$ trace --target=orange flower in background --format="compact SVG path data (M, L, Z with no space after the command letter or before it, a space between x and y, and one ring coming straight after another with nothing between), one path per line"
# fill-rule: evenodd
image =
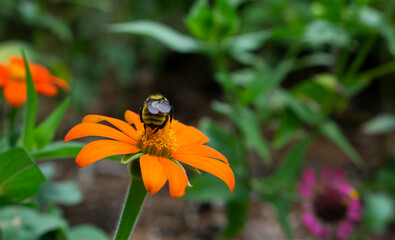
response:
M0 64L0 87L3 87L3 91L5 99L11 106L16 107L23 105L26 101L27 96L26 73L24 61L22 57L11 57L9 60L7 65ZM69 86L67 82L60 78L54 76L44 67L38 64L33 63L29 63L29 68L34 84L37 93L48 96L55 96L58 92L57 86L65 90L69 90Z
M112 139L114 140L100 140L94 141L88 144L81 150L76 159L76 163L80 167L86 166L104 158L115 155L141 153L140 164L142 179L147 190L151 194L157 193L164 185L168 180L170 194L172 198L183 196L188 183L188 179L185 171L179 162L186 164L210 173L224 181L232 193L235 186L235 180L234 175L225 156L209 146L203 145L210 140L204 134L194 127L187 126L175 120L170 121L162 128L155 132L148 127L145 129L139 115L129 110L125 114L126 122L118 119L97 115L87 115L82 122L71 129L65 137L64 141L90 136L98 136ZM97 123L102 121L106 121L117 128Z

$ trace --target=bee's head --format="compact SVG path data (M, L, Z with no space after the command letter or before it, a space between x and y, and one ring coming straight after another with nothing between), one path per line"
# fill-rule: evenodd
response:
M165 97L164 96L164 95L157 93L158 94L154 94L148 95L150 96L146 99L145 103L157 101L161 101L164 100L165 102L169 102L167 98Z

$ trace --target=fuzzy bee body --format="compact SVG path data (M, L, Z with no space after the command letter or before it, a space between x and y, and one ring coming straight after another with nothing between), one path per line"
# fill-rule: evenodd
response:
M147 126L151 128L151 129L155 129L155 132L165 126L167 122L172 120L173 109L169 102L163 95L159 94L155 94L149 96L146 100L140 112L140 116L141 120L144 124L145 128Z

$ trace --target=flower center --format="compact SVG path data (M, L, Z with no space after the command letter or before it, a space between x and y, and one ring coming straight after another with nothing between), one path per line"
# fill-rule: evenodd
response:
M26 75L26 71L24 66L17 65L15 64L11 64L9 67L11 80L20 82L21 81L25 81Z
M155 132L155 130L147 126L145 131L141 131L139 135L141 136L137 141L137 146L140 147L141 151L146 154L149 154L164 157L170 159L175 151L177 150L178 146L176 142L176 136L174 131L171 127L171 124L167 124L163 128Z
M323 188L318 190L313 200L313 206L315 214L322 220L326 222L331 223L337 222L341 220L346 216L347 206L347 198L337 189L331 186L324 186Z

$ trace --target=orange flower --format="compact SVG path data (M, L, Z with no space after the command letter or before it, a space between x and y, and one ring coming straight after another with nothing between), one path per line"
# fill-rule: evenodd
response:
M16 107L23 105L26 101L27 96L26 73L24 61L22 57L11 57L7 65L0 64L0 87L3 86L3 90L4 96L6 100L11 106ZM54 76L44 67L38 64L29 63L29 68L34 84L36 91L41 94L49 96L53 96L57 94L58 90L56 85L62 88L67 91L69 87L68 83L62 79Z
M185 171L179 162L186 164L210 173L224 181L232 193L235 185L235 178L227 159L220 153L214 149L205 145L209 140L204 134L194 127L187 126L175 120L170 121L161 129L154 133L149 127L145 130L138 114L128 110L125 114L125 118L127 122L113 118L97 115L87 115L82 122L71 129L65 137L65 141L88 136L98 136L112 139L114 140L100 140L94 141L88 144L81 150L76 159L76 162L79 167L83 167L93 163L99 160L113 155L130 154L141 154L140 160L140 165L142 177L145 187L150 194L154 194L158 192L168 180L171 198L183 196L188 183L188 179ZM99 124L100 121L107 121L118 129L103 124Z

